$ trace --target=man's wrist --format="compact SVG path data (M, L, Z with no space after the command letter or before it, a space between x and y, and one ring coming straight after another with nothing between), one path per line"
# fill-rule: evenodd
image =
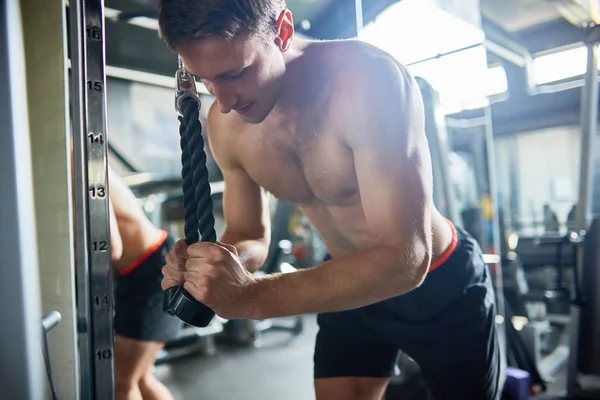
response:
M255 277L252 283L246 287L243 297L243 303L247 305L246 313L248 319L257 320L263 320L268 318L268 309L267 311L268 304L265 304L264 300L265 296L261 295L264 280L260 278Z

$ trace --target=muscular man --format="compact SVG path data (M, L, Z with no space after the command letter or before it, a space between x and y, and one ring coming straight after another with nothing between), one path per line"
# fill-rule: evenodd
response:
M116 272L115 313L114 323L115 337L115 375L117 400L166 400L173 399L166 387L153 376L152 371L156 356L166 341L174 338L181 326L181 322L167 316L162 312L163 292L161 288L161 269L165 262L165 256L175 242L165 232L155 227L146 217L133 194L116 173L110 171L109 180L111 236L111 253L112 265Z
M405 67L381 50L358 41L311 41L295 39L292 15L282 0L161 0L159 21L163 38L181 57L187 70L200 79L216 99L209 113L208 132L214 156L223 172L226 186L224 196L225 232L219 243L177 244L167 256L162 288L182 284L193 296L223 317L260 319L316 312L319 326L314 357L315 392L318 400L369 400L382 398L400 348L417 361L436 399L490 400L499 398L501 368L495 323L496 310L490 276L476 242L465 232L455 227L436 210L432 198L432 165L424 128L424 110L418 86ZM257 278L251 275L266 257L270 234L265 191L297 204L320 232L331 256L320 265L296 272Z

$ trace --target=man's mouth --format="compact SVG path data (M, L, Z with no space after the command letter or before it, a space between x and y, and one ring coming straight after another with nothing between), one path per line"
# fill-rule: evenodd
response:
M245 113L250 109L253 102L251 102L242 107L236 108L235 111L240 114L244 114Z

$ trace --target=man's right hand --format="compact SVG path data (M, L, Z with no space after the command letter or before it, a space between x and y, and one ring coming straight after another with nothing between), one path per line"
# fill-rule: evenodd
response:
M166 256L167 264L162 269L163 278L161 284L162 289L165 290L170 287L183 285L185 281L184 274L186 271L185 265L188 257L187 252L188 244L182 239L177 241L170 252Z

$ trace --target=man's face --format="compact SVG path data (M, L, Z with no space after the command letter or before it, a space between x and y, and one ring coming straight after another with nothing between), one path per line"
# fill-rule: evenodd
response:
M259 123L263 121L273 108L278 98L282 83L282 78L285 71L285 65L281 51L273 42L269 43L256 37L250 36L243 36L230 41L217 37L204 39L182 45L178 50L180 56L186 69L202 81L210 93L215 96L219 109L222 113L237 112L246 123Z

